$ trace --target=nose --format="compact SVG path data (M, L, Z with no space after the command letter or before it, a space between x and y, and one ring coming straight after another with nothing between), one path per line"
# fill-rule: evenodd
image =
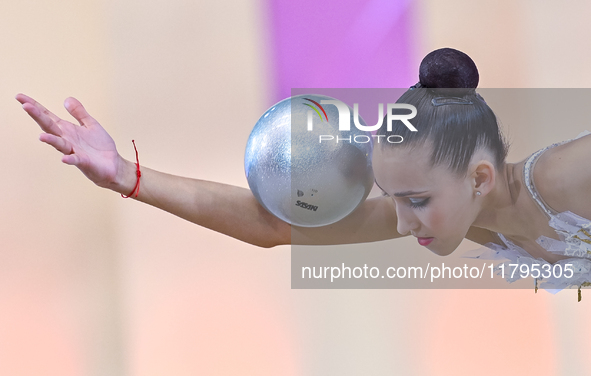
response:
M397 230L399 234L404 235L411 231L416 230L420 227L420 223L418 219L410 208L406 208L403 204L396 204L397 224Z

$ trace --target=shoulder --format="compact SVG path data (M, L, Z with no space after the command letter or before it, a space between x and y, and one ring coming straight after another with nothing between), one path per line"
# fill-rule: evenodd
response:
M465 238L474 242L481 245L485 245L488 243L494 243L498 244L503 245L501 241L496 234L492 231L485 229L473 226L471 226L466 235Z
M571 211L586 218L591 218L591 134L547 150L539 159L533 172L533 176L538 192L544 199L549 206L560 212Z

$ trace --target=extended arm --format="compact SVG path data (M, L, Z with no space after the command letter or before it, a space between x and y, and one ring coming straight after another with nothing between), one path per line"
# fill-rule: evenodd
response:
M352 214L336 224L318 228L303 228L292 226L278 219L263 208L248 189L212 182L176 176L160 172L141 166L141 183L139 193L136 199L166 211L197 224L258 246L269 247L284 244L339 244L377 241L401 236L396 231L396 217L392 201L385 197L367 200ZM122 158L118 153L113 140L97 121L88 114L80 102L70 97L65 102L66 109L80 124L76 125L59 118L30 97L20 94L15 98L23 104L23 109L38 123L45 133L40 136L40 140L51 145L63 154L62 162L78 167L92 181L99 186L127 195L134 189L137 181L135 164Z
M187 178L166 174L142 167L141 189L137 199L204 227L217 231L257 246L268 247L285 244L347 244L383 240L400 236L396 231L396 215L390 199L384 197L367 200L352 214L336 224L317 228L306 228L291 226L271 214L259 204L249 189L213 182ZM129 193L135 185L135 164L125 161L125 167L121 178L123 183L117 185L116 191L125 194Z

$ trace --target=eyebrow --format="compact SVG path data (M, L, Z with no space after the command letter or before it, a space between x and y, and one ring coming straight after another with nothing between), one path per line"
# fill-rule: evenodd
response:
M412 195L416 195L421 194L426 192L428 191L407 191L403 192L399 192L394 194L395 197L404 197ZM386 194L389 194L376 182L378 181L374 179L375 184Z
M403 197L412 195L416 195L421 194L426 192L428 191L404 191L406 192L402 192L396 193L393 195L396 197Z

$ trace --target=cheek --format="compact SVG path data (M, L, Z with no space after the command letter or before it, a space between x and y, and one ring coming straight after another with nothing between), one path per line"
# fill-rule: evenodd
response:
M447 220L448 215L445 210L437 210L432 214L431 219L431 221L433 225L434 226L441 227L445 227L445 225L448 221Z
M450 205L450 201L446 201L447 205L442 204L432 208L424 218L423 224L424 224L433 230L440 231L451 234L463 228L468 216L466 212L459 208L463 208L465 206L460 206Z
M445 208L433 206L419 215L418 216L421 222L427 227L432 230L443 229L448 221L449 214Z

